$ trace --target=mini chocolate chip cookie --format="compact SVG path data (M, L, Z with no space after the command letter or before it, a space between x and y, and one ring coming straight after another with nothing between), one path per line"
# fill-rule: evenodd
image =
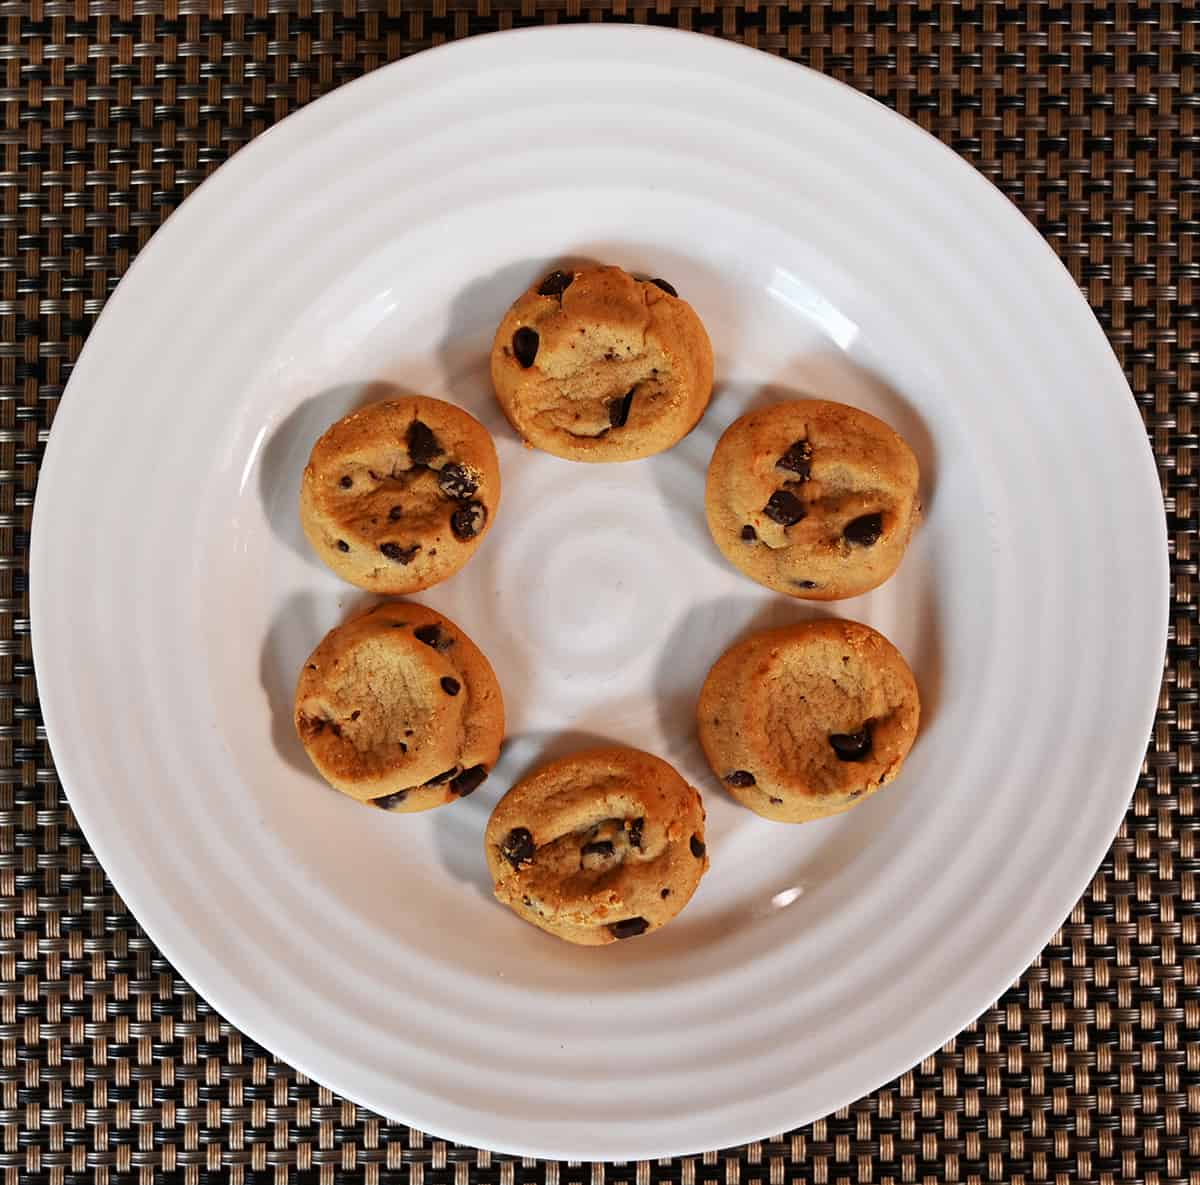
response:
M498 401L515 429L529 445L567 459L592 462L626 461L650 456L673 446L697 424L710 399L713 377L713 354L708 336L696 313L665 280L639 280L617 267L592 267L554 272L541 279L514 303L496 333L491 356L491 372Z
M368 405L333 424L316 443L302 479L300 505L302 528L318 556L339 576L358 587L382 594L404 594L427 588L454 574L470 559L494 520L500 497L500 472L494 445L487 429L461 408L430 397L411 396Z
M581 752L549 764L514 785L495 807L485 831L485 851L497 898L534 925L571 943L600 946L662 927L684 908L709 865L704 831L705 813L699 794L666 762L639 750L614 747Z
M712 667L702 688L698 707L699 737L711 767L732 796L761 816L783 822L804 822L845 811L896 777L917 735L920 707L916 683L903 657L879 632L851 621L823 620L761 632L729 648Z
M806 400L779 404L741 416L720 438L709 466L706 490L706 512L710 532L719 549L734 566L763 586L799 599L830 600L861 595L886 581L898 567L919 517L918 463L906 442L885 423L858 409L828 401Z
M353 798L390 811L411 812L429 809L471 794L485 780L498 757L504 731L503 699L493 669L478 648L453 622L423 605L389 601L331 631L306 661L299 678L295 698L295 728L314 766L333 787Z

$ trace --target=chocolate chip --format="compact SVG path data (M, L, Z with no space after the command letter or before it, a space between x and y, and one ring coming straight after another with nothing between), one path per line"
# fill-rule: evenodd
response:
M750 772L743 770L738 770L727 774L724 779L730 786L741 788L749 787L756 784L755 776Z
M757 532L753 526L749 525L744 525L741 530L741 540L749 542L755 541L759 538Z
M317 670L317 666L314 664L308 664L307 669L313 671Z
M455 776L460 770L460 766L454 766L430 779L423 785L430 786L441 784Z
M438 473L438 483L439 489L444 496L455 500L464 499L475 493L478 487L477 483L463 466L457 463L452 462L445 465Z
M466 541L476 537L483 529L487 520L487 511L483 504L475 499L461 504L451 515L450 524L454 534L460 541Z
M628 824L629 841L632 847L641 851L643 840L644 817L637 817Z
M636 387L635 385L623 397L611 399L608 404L608 410L611 427L620 428L625 426L628 420Z
M848 543L865 547L869 547L875 544L883 533L882 516L879 512L861 516L850 522L844 529L843 534Z
M512 341L513 352L516 359L521 366L527 369L533 365L537 355L540 343L539 334L534 330L527 327L521 327L514 333Z
M523 864L532 862L536 850L531 832L527 828L519 827L510 831L501 846L501 853L513 867L519 867Z
M419 420L414 420L408 429L407 442L410 458L413 464L419 466L426 466L436 457L444 452L434 433L426 424Z
M807 580L793 580L792 584L801 589L814 589L818 587L817 583L815 581Z
M574 275L560 270L555 270L548 274L538 287L538 294L544 296L561 296L565 290L574 281Z
M354 710L350 717L351 721L356 721L361 715L361 710Z
M665 292L674 297L678 297L678 293L674 286L662 278L653 278L650 282Z
M461 688L460 682L450 677L441 677L440 684L445 693L451 696L457 696Z
M706 845L697 835L693 834L690 839L689 845L692 855L698 859L702 859L705 855L706 851Z
M581 856L587 856L592 855L604 857L608 857L614 855L614 843L611 841L596 841L584 845L581 849Z
M451 781L450 788L453 792L461 797L466 797L475 791L486 779L488 775L488 769L481 764L469 768L465 770Z
M338 550L344 553L349 552L350 548L349 544L344 540L338 540L337 543Z
M648 929L649 924L645 918L641 917L626 919L610 925L610 931L617 939L624 939L640 935Z
M453 645L453 639L442 634L440 626L436 622L418 627L414 631L414 637L423 643L440 651L445 651Z
M796 495L785 489L780 489L773 493L763 511L766 516L776 522L786 527L793 525L806 517L806 511L800 500Z
M394 793L376 798L371 800L372 805L384 810L391 810L400 805L406 800L409 790L402 790Z
M663 888L660 892L660 898L665 899L670 896L671 891L670 888Z
M390 508L388 515L389 521L397 521L402 517L403 509L400 505L395 505Z
M800 482L807 482L811 477L811 466L812 448L808 441L802 439L793 443L787 451L776 463L777 468L793 473Z
M413 545L407 548L402 548L393 541L380 544L379 550L386 558L405 566L410 564L420 550L420 545Z
M865 725L859 731L848 734L831 734L828 738L830 744L839 760L849 762L863 760L871 753L871 733L869 727Z
M353 483L352 479L349 475L341 477L339 484L343 489L348 489L352 487Z
M774 797L770 797L769 802L774 805L782 805L783 801L782 798Z

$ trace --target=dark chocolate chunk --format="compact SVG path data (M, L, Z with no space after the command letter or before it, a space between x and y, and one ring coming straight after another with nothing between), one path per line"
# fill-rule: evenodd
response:
M663 888L660 892L660 898L665 899L670 896L671 891L670 888Z
M623 397L611 399L608 404L608 410L611 427L620 428L625 426L628 420L636 388L635 385Z
M574 280L574 275L560 270L555 270L548 274L538 287L538 294L544 296L561 296Z
M442 454L443 450L432 430L420 420L414 420L408 429L407 442L410 458L413 464L419 466L426 466L436 457Z
M478 487L477 483L463 466L454 462L445 465L438 473L438 483L439 489L444 496L455 500L464 499L475 493Z
M702 859L706 852L706 845L697 835L693 834L690 839L689 844L691 853L698 859Z
M629 842L633 847L641 851L643 839L644 817L637 817L628 823Z
M353 483L351 476L346 475L341 478L339 484L344 489L348 489L352 487Z
M806 517L806 511L800 499L787 489L781 489L774 492L762 512L769 518L788 528Z
M769 800L771 804L776 805L782 805L784 799L780 798L771 796Z
M408 565L420 550L420 545L413 545L407 548L403 548L393 541L380 544L379 550L387 558L402 565Z
M414 637L423 643L430 646L439 651L445 651L453 645L453 639L443 634L439 625L435 623L431 623L419 627L414 630Z
M724 779L730 786L741 788L749 787L756 784L756 780L754 775L748 771L742 770L738 770L727 774Z
M486 779L488 775L488 769L481 764L469 768L465 770L450 782L450 788L453 792L461 797L466 797L475 791Z
M839 760L847 762L859 761L865 759L871 752L871 735L869 727L865 725L859 731L848 734L831 734L828 738L830 744Z
M514 333L512 341L513 352L516 359L523 368L530 368L536 359L541 339L536 331L528 327L521 327Z
M662 278L653 278L650 282L665 292L674 297L678 297L678 293L674 286Z
M883 533L882 515L878 512L858 517L845 526L843 533L844 537L849 543L860 546L867 547L873 546Z
M356 709L352 712L350 717L351 721L356 721L361 715L361 711Z
M338 550L344 553L349 552L350 548L349 544L344 540L338 540L337 543Z
M450 779L459 773L460 767L456 766L442 772L429 780L424 785L431 786L441 784Z
M440 684L445 693L451 696L457 696L461 688L461 684L456 680L450 677L441 677Z
M519 867L523 864L532 862L536 850L531 832L527 828L519 827L510 831L501 846L501 853L513 867Z
M487 520L487 511L485 506L477 500L470 500L459 505L451 515L450 523L452 531L459 540L466 541L476 537L483 529Z
M640 935L648 929L649 924L644 917L636 917L617 922L610 925L610 930L617 939L624 939Z
M818 587L817 583L815 581L807 580L793 580L792 584L801 589L814 589Z
M741 539L748 542L757 541L758 535L754 527L750 525L744 525L741 530Z
M397 521L402 517L403 509L400 505L394 505L390 509L388 515L389 521Z
M402 790L397 792L376 798L371 801L374 806L384 810L391 810L400 805L406 800L409 790Z
M811 478L811 466L812 448L807 440L797 440L776 463L776 467L795 474L798 481L805 482Z
M581 849L581 856L587 856L592 855L604 857L612 856L614 853L614 843L611 841L595 841L584 845Z

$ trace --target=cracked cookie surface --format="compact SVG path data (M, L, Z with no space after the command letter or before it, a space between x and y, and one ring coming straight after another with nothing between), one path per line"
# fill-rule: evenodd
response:
M700 796L667 762L639 750L616 747L584 751L545 765L513 786L494 808L485 833L485 851L497 898L534 925L568 942L585 945L604 945L658 929L678 914L690 899L709 864L704 829L705 815Z
M491 373L498 401L515 430L532 446L570 460L598 462L626 461L650 456L673 446L697 424L708 404L712 389L713 359L709 337L695 312L665 280L639 280L617 267L592 267L551 272L518 298L498 327L491 353Z
M713 772L732 796L763 817L784 822L803 822L846 811L896 777L918 733L920 697L912 674L901 653L877 631L853 621L823 620L759 632L728 649L714 664L703 685L697 710L700 741Z
M383 594L401 595L430 587L455 573L470 559L494 521L500 497L500 473L494 445L488 431L463 409L446 402L421 395L373 403L335 422L315 444L301 482L300 507L303 531L319 557L340 577L361 588Z
M775 591L800 599L831 600L860 595L886 581L897 569L920 517L918 462L906 442L885 423L858 409L830 401L802 400L779 404L743 415L726 430L716 446L707 474L705 506L710 533L723 555L746 576Z
M296 685L294 721L296 730L313 764L330 785L351 797L390 811L416 812L458 800L476 790L496 763L504 732L503 699L495 675L485 656L451 620L422 605L389 601L330 631L305 662Z

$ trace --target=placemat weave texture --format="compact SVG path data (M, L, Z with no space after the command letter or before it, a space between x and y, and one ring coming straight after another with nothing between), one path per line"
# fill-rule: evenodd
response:
M1197 790L1197 441L1196 238L1197 8L1193 0L1165 4L1044 0L919 2L662 0L651 6L616 0L0 0L0 1117L0 1163L5 1185L84 1182L410 1182L414 1185L782 1185L786 1182L1200 1182L1200 928ZM586 1165L515 1160L456 1145L375 1117L292 1071L209 1009L163 960L114 893L64 802L42 728L30 652L26 576L30 518L42 448L74 359L105 300L154 230L200 181L246 141L309 100L387 62L464 35L542 23L633 20L733 38L822 70L877 98L943 139L1011 198L1061 256L1107 332L1146 420L1163 483L1173 556L1171 642L1157 722L1123 828L1088 891L1032 969L967 1031L904 1076L818 1124L748 1146L659 1163Z

